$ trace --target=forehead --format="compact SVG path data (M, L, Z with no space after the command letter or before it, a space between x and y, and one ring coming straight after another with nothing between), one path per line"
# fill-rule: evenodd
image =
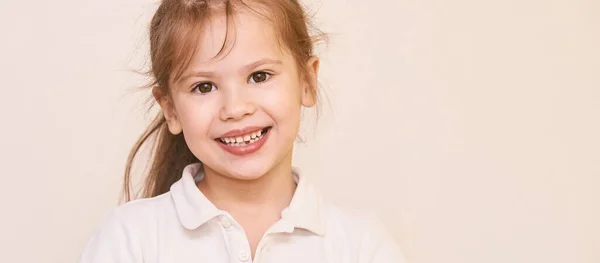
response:
M201 37L196 48L196 52L190 64L190 68L199 68L212 67L220 65L229 66L240 64L246 64L264 58L270 58L284 60L289 57L280 44L274 27L272 23L247 10L240 10L227 17L225 13L212 15L201 29Z

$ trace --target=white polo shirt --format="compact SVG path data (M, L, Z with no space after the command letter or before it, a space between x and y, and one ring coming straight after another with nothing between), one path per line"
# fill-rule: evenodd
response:
M169 192L157 197L132 201L116 208L107 216L87 245L79 263L231 263L235 262L244 263L256 262L263 263L315 263L319 262L338 263L365 263L404 262L397 245L376 219L358 211L349 212L322 200L311 185L295 169L293 175L298 186L290 204L282 213L281 219L268 229L257 247L254 259L251 258L250 247L243 229L227 212L217 209L202 193L195 184L204 177L201 164L192 164L185 168L181 179L172 185Z

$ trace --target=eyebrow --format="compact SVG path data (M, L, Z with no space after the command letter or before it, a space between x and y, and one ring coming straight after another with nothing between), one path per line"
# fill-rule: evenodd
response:
M283 64L281 60L271 59L266 58L248 64L242 67L237 71L240 72L247 72L264 65L272 64L279 65ZM194 77L205 77L210 78L214 76L215 74L214 72L204 71L195 71L197 72L192 72L185 75L180 78L177 82L181 82L184 81L189 78Z

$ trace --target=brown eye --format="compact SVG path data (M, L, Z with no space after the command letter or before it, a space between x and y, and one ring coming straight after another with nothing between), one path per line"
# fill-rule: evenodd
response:
M214 84L209 82L203 82L205 83L200 83L195 86L194 89L196 91L203 94L208 93L212 91L216 88Z
M271 76L269 73L263 72L255 72L250 76L249 81L252 83L261 83L267 81L270 77Z

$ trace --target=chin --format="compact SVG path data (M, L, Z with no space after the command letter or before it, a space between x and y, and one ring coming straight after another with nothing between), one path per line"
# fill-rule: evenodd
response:
M226 168L225 170L224 176L241 180L255 180L260 178L264 175L270 170L266 168L255 164L248 166L242 166L234 168Z
M268 160L264 160L264 158L251 158L253 159L242 160L238 160L234 162L227 162L219 163L215 166L211 166L210 164L204 164L212 170L218 174L225 177L242 180L254 180L260 178L266 174L274 167L274 163Z

